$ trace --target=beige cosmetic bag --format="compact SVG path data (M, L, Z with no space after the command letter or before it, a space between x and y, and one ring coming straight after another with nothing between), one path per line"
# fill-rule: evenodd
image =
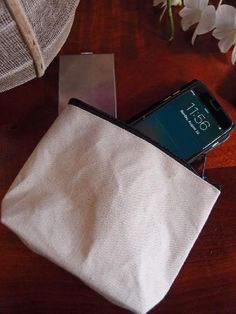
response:
M16 178L2 202L2 222L21 238L30 248L73 274L110 301L136 313L145 313L163 299L173 283L209 215L211 210L219 195L219 190L204 180L185 165L174 159L152 142L127 126L77 100L77 106L69 105L57 119L40 142Z

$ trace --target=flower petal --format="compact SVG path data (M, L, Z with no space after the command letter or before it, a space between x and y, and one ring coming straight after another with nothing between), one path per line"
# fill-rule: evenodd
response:
M228 32L230 31L226 30L225 30L217 28L217 29L214 30L212 34L216 39L223 39L223 38L228 36Z
M182 5L182 0L172 0L172 6L175 6Z
M191 43L194 45L195 40L197 36L197 35L201 35L209 32L213 29L215 25L216 11L214 6L212 5L208 5L202 13L199 23L196 28L193 34Z
M157 6L162 3L166 5L166 0L153 0L153 6Z
M202 11L206 7L207 7L209 0L184 0L184 6L192 9L198 9Z
M197 32L197 28L196 28L193 34L191 42L193 46L195 41L195 40L198 34Z
M188 8L194 9L195 7L193 1L189 0L184 0L184 6Z
M197 8L201 10L204 10L208 5L209 0L196 0L194 1L197 5Z
M160 16L159 21L161 22L164 15L167 9L167 6L162 6L163 8L162 12Z
M199 22L201 16L201 12L198 10L191 10L187 8L183 8L179 13L179 14L182 18L181 23L182 28L184 31L188 30L191 26Z
M191 14L195 14L195 10L189 9L191 8L184 7L179 13L179 14L182 18L187 16Z
M192 40L192 44L194 44L194 42L197 34L198 35L204 34L209 32L213 29L215 25L216 11L214 6L212 5L207 6L205 9L202 13L199 23L196 28L195 33L197 33L193 36Z
M235 64L236 60L236 45L235 44L232 54L231 59L233 66Z
M236 27L236 9L232 6L223 4L217 9L216 16L216 29L220 29L224 30L233 29Z
M233 40L234 36L230 35L232 36L227 36L221 39L218 44L219 48L222 53L225 53L230 49L233 44Z

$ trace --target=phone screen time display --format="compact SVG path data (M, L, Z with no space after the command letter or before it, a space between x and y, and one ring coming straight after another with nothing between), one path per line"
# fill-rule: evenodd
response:
M189 160L203 150L208 145L225 132L212 115L205 104L201 100L193 90L189 90L174 99L148 115L132 124L133 128L138 130L142 133L155 141L175 155L185 160Z

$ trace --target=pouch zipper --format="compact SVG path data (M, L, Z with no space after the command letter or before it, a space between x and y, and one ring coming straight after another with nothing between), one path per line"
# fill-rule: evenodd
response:
M95 115L131 133L151 144L159 149L173 159L179 163L199 177L203 180L209 183L214 186L219 190L220 190L220 188L214 184L208 181L207 177L203 179L199 173L191 166L186 162L176 156L156 142L151 139L133 128L124 122L115 118L108 114L100 110L89 105L81 100L74 98L69 99L69 104L82 109Z

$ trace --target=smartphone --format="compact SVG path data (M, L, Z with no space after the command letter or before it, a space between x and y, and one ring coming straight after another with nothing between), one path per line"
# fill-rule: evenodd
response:
M179 158L189 163L193 162L200 156L224 141L229 137L230 133L234 127L234 123L205 85L200 80L194 80L162 101L153 105L142 113L128 121L133 128L151 139Z

